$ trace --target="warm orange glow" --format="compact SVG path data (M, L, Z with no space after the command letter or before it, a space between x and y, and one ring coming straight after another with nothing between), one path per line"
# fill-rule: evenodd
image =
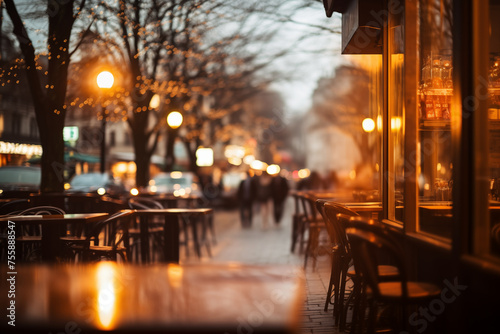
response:
M102 329L108 330L113 328L113 321L116 310L116 291L114 283L116 275L116 267L114 263L110 262L99 262L96 272L97 290L97 307L99 324Z
M274 164L267 166L267 173L271 175L276 175L280 173L280 166L275 164Z
M114 78L112 73L108 71L101 71L97 76L96 81L99 88L104 89L108 89L112 87L114 82Z
M180 266L176 264L169 264L167 270L168 276L168 280L171 286L175 288L177 288L181 287L182 283L183 273L183 268Z
M183 121L183 117L181 113L177 111L173 111L169 113L167 117L167 124L173 129L180 127Z
M372 132L375 128L375 123L373 119L371 118L365 118L362 122L362 127L364 131L368 133Z
M160 96L157 94L155 94L151 99L149 104L150 108L155 109L157 109L160 105Z

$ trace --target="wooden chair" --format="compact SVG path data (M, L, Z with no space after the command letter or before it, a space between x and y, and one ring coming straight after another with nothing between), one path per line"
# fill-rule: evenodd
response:
M155 248L162 249L163 245L163 222L159 216L148 221L148 232L150 247L150 257L155 254ZM155 209L164 209L163 205L159 202L153 199L145 197L133 197L128 200L128 205L130 209L140 210ZM136 259L140 259L139 252L141 248L140 244L141 240L141 233L138 220L137 219L129 230L129 234L131 247L131 251L134 252Z
M41 260L41 256L40 252L42 239L41 226L40 222L35 224L24 225L20 225L16 234L16 244L19 245L20 257L21 261L36 262ZM30 215L62 215L66 212L58 207L43 205L33 207L18 211L11 212L9 215L17 215L21 216Z
M407 276L406 261L404 257L404 252L401 246L387 228L359 217L350 217L349 225L346 229L346 233L350 246L356 272L362 283L362 301L368 301L368 320L367 333L375 333L377 322L378 303L395 306L401 309L399 319L390 319L395 321L391 327L396 330L408 330L409 306L427 303L440 296L441 289L432 283L410 281ZM381 264L379 256L381 252L391 258L398 270L397 279L385 280L381 278L379 267ZM362 327L364 316L360 322ZM364 311L362 306L361 310L364 315Z
M344 214L350 216L358 216L357 213L340 204L326 200L317 200L316 205L318 210L323 216L328 234L332 245L332 257L331 270L324 310L328 311L328 305L332 303L333 296L334 314L337 325L343 310L343 300L345 288L346 272L349 266L350 258L348 242L344 230L339 224L337 218L337 214Z
M304 254L304 269L306 269L309 257L312 257L313 261L312 265L314 271L316 267L317 256L321 249L320 244L320 237L321 233L326 227L323 218L316 209L315 200L314 196L306 192L302 192L300 198L304 215L304 220L301 233L303 239L304 230L308 230L308 235L306 247Z
M117 261L119 255L122 261L127 262L130 256L129 238L128 231L130 221L133 216L133 210L121 210L112 215L100 222L96 223L88 235L84 245L74 245L73 248L80 261L85 262L100 261L101 259Z
M300 248L300 252L304 251L303 250L303 234L305 230L304 226L305 222L305 218L304 214L301 209L302 205L300 197L302 192L295 191L290 192L294 202L294 212L292 218L292 224L291 247L291 252L294 253L298 243Z

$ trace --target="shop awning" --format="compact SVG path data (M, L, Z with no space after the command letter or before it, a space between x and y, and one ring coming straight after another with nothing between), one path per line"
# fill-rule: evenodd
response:
M72 161L77 162L98 163L100 162L100 158L96 156L72 151L70 152L65 152L64 157L65 162L70 162ZM32 164L37 164L41 162L41 156L34 156L26 161L29 163Z

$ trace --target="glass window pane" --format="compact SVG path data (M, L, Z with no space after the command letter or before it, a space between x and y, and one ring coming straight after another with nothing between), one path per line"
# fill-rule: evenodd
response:
M389 170L393 171L393 177L389 177L389 207L388 218L392 220L403 221L404 187L404 117L404 30L404 10L390 11L389 26L389 99ZM394 8L394 4L390 4L390 8Z
M500 256L500 20L498 20L500 13L500 5L499 1L490 1L490 52L489 56L490 60L489 65L489 100L488 113L489 135L489 147L490 185L489 189L490 191L490 231L491 235L490 240L490 252L496 256Z
M452 9L451 0L420 0L419 5L419 60L420 72L418 97L419 101L419 126L418 159L419 219L418 230L449 239L452 233L451 219L452 211L452 199L451 195L453 185L452 172L450 104L453 91L452 73L453 69L452 58Z

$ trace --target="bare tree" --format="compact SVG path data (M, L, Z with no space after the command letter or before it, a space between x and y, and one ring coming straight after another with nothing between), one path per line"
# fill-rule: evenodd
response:
M70 62L70 43L73 26L80 10L85 4L85 0L80 1L68 0L63 2L51 1L46 2L46 11L44 15L48 22L48 32L46 50L36 52L34 41L31 39L18 9L18 5L12 0L5 0L4 4L13 26L13 32L19 44L24 59L16 61L16 68L23 67L26 71L28 83L33 101L43 152L41 163L42 172L41 189L42 193L63 191L64 150L63 131L66 108L65 100L67 87L68 69ZM40 57L41 53L47 50L46 57ZM42 62L47 59L46 67Z

